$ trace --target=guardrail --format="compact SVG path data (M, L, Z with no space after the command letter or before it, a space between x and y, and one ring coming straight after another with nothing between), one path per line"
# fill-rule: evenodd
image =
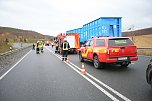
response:
M152 48L148 47L141 47L136 49L143 50L152 50Z
M29 46L18 49L14 49L16 50L9 51L5 53L0 54L0 72L6 68L8 67L8 68L14 63L21 57L25 54L23 53L27 53L25 52L31 48L33 47L31 45Z
M7 52L3 53L0 54L0 58L3 57L13 54L20 51L33 46L30 46L32 45L29 46L20 48L20 49L11 50Z
M137 51L139 55L141 55L152 56L152 48L150 47L139 47L141 48L137 48Z

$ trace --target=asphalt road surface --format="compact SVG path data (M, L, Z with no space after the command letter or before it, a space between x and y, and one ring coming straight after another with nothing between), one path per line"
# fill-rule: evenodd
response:
M32 45L32 43L13 43L13 48L18 48L27 47Z
M107 65L105 69L101 69L99 70L94 68L92 63L88 61L84 62L84 65L86 69L87 75L82 75L80 69L82 65L79 61L78 56L73 54L69 55L69 63L61 61L61 56L57 54L54 54L54 49L47 47L44 49L44 53L38 54L33 50L28 53L6 73L0 77L0 101L112 101L110 100L119 101L152 101L152 90L146 82L145 72L149 61L150 57L140 56L138 61L132 64L127 68L123 68L119 66L111 65Z

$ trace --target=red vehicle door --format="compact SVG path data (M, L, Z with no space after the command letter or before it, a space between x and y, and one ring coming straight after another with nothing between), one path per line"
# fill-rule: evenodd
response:
M93 40L89 40L82 49L82 57L87 59L91 59L92 58L93 50L92 51L93 45Z
M83 58L87 58L88 57L88 53L89 49L88 51L90 40L88 40L85 44L83 48L82 49L82 56Z
M87 58L90 59L94 58L93 57L93 46L94 42L95 41L91 40L90 41L88 48L87 47L88 53Z

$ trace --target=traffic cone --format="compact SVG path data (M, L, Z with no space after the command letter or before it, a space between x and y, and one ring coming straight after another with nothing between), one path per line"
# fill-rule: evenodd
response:
M85 66L84 68L84 63L82 63L81 74L85 75L86 73Z
M66 63L69 63L69 58L67 57Z

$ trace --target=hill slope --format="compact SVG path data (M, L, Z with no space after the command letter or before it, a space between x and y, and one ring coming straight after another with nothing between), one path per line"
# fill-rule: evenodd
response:
M131 36L147 35L152 34L152 26L151 28L147 28L133 31L124 32L123 31L122 36L126 37Z
M3 36L9 36L7 37L11 36L11 38L18 39L16 38L22 39L20 38L25 39L31 39L35 38L39 39L42 38L43 40L44 37L45 36L37 32L33 31L25 30L14 28L4 27L0 27L0 35ZM15 39L14 41L16 41Z
M43 35L34 31L25 30L14 28L4 27L0 27L0 53L3 52L4 52L8 51L10 46L12 46L14 42L34 42L39 39L44 39L45 37L45 35Z
M152 38L152 27L150 28L149 28L138 30L127 32L123 32L122 36L126 37L130 37L133 41L135 44L136 45L138 46L136 47L152 47L152 40L151 42Z

